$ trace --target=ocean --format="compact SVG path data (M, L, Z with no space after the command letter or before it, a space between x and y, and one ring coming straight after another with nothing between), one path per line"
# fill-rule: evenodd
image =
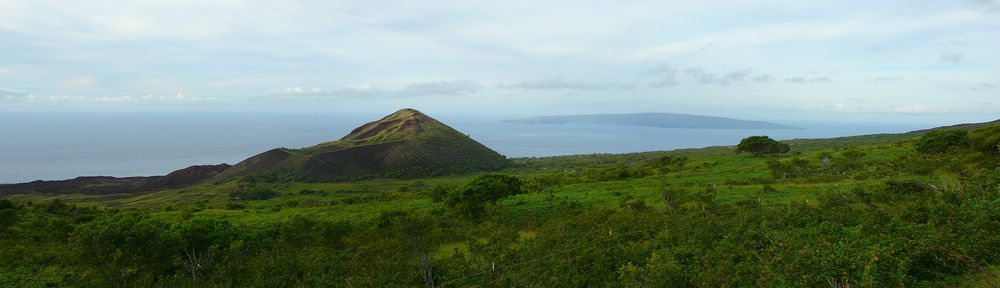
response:
M45 113L0 113L0 183L16 183L37 180L54 180L74 178L78 176L139 176L160 175L192 165L226 163L233 164L256 154L276 147L299 148L338 139L363 123L378 119L383 115L347 114L235 113ZM499 120L518 117L488 116L431 115L508 157L538 157L577 154L642 152L736 144L744 137L754 135L768 135L776 139L821 138L880 133L896 133L934 127L930 124L902 124L803 122L778 122L804 129L786 130L689 129L563 124L559 125L535 125L503 123Z

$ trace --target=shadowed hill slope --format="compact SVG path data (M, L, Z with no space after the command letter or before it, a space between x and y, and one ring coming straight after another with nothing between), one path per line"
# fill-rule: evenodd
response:
M172 172L164 176L134 177L115 177L101 176L79 177L73 179L53 181L36 181L25 183L0 185L0 195L5 194L64 194L75 193L96 195L145 192L189 187L202 182L230 168L229 164L220 164L216 165L201 165L189 167Z

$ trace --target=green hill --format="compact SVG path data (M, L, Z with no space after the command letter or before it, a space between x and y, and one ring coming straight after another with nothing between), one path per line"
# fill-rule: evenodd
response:
M423 177L501 169L507 161L505 157L456 130L414 109L402 109L379 120L362 125L340 139L300 149L274 149L246 159L212 179L216 181L223 181L239 177L261 175L299 180L323 181L381 176L394 177Z

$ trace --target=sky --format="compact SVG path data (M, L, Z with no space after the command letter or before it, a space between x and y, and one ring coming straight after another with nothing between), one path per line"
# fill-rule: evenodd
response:
M343 112L380 113L410 106L431 113L546 115L551 114L670 112L764 119L924 121L931 118L952 121L982 121L1000 118L1000 0L920 1L661 1L244 1L234 0L160 1L0 1L0 111L173 112Z

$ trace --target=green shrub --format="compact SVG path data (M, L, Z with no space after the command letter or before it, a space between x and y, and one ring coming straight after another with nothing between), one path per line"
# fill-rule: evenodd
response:
M448 206L456 209L462 213L473 218L477 217L484 212L485 205L495 203L499 200L510 196L520 194L521 192L522 181L516 177L499 174L484 174L477 177L461 189L454 190L449 194L446 202Z
M1000 124L992 126L976 129L969 132L968 136L968 140L972 149L985 153L992 154L996 154L1000 153Z
M758 156L772 154L783 154L790 151L789 145L777 141L767 136L751 136L741 140L741 141L737 146L735 150L736 153L747 152L755 156Z
M916 148L917 151L924 154L937 154L951 152L962 149L967 146L969 141L968 132L963 130L947 130L943 131L931 131L926 133L918 140Z
M235 192L230 193L230 198L236 200L265 200L270 199L278 195L278 193L268 188L263 187L259 187L247 188L245 186L241 186L239 190Z

